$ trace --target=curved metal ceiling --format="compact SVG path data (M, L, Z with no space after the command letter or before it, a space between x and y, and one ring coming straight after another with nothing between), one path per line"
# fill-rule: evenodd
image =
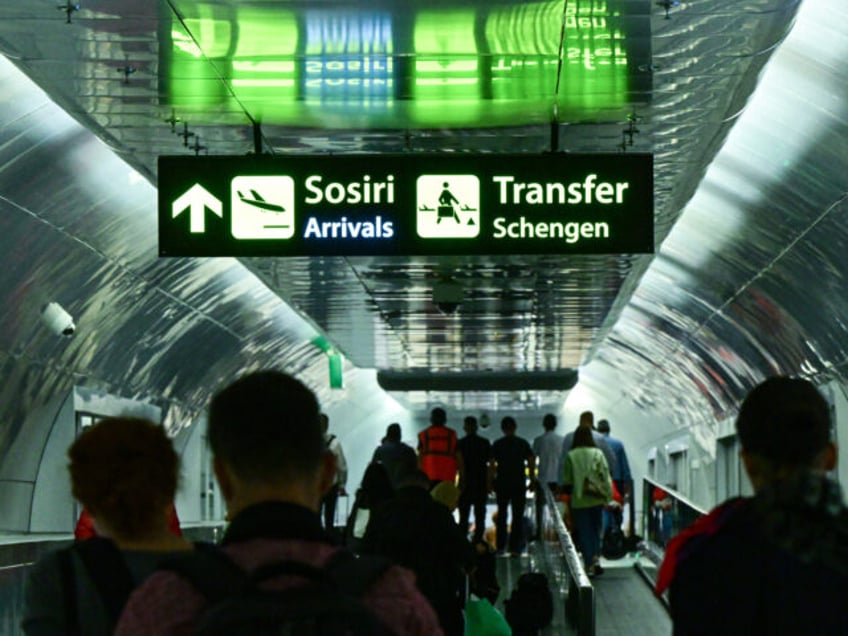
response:
M764 65L789 30L799 4L789 1L682 3L665 16L662 8L643 1L597 3L489 2L461 2L462 24L492 23L493 36L472 35L515 59L556 60L560 23L581 6L622 5L636 26L632 54L649 50L648 64L636 65L632 87L590 111L569 107L563 92L575 77L568 67L542 75L543 88L522 106L525 75L518 81L515 125L503 126L503 111L480 109L471 127L466 120L411 122L408 110L374 130L360 92L299 103L300 125L262 124L265 152L542 151L551 147L550 115L562 106L555 136L560 151L647 152L655 154L656 240L663 245L659 259L623 255L594 257L249 259L243 262L279 296L323 330L359 367L551 371L586 364L586 382L616 399L668 408L707 400L717 414L725 411L755 377L773 371L821 373L843 367L844 355L831 333L842 334L840 300L827 297L828 312L804 311L804 293L822 279L834 290L842 281L840 197L845 190L845 71L835 62L844 50L845 9L832 0L809 0L826 13L796 27L791 45L780 47L788 73L758 88L756 99L773 103L763 112L755 102L742 114ZM290 310L230 260L156 261L152 194L126 176L132 172L107 161L110 149L155 182L155 156L165 153L243 153L253 149L251 101L221 68L221 56L198 29L207 17L227 23L245 6L279 10L328 30L347 24L345 16L383 12L405 23L432 8L433 31L458 22L449 2L437 9L408 3L204 2L134 3L92 3L66 21L51 2L0 6L0 48L66 111L92 129L109 147L65 124L67 118L42 97L4 101L2 172L4 244L10 264L3 283L7 329L2 338L10 391L36 392L20 402L16 416L61 385L87 379L196 408L213 381L245 366L283 361L307 375L323 360ZM182 37L199 48L197 77L226 99L197 104L191 93L175 96L163 71L163 47ZM95 330L68 343L51 340L33 324L39 306L58 299ZM395 65L434 61L444 67L468 61L469 52L420 43L409 33L380 54ZM449 277L462 283L467 293L460 315L444 316L431 302L433 282ZM475 405L491 408L537 408L564 395L516 394L482 397ZM498 22L542 32L541 36L511 42ZM611 391L605 387L605 367L628 379ZM3 95L23 91L8 71L3 80ZM308 48L296 49L292 60L304 65L312 59ZM493 62L493 53L475 51L476 63ZM323 109L331 110L330 128L318 127ZM450 98L428 98L444 111ZM734 135L708 170L732 127Z
M770 61L751 100L629 302L582 379L609 404L632 401L650 409L659 409L677 426L701 426L714 431L715 422L733 413L746 392L762 378L777 374L805 375L821 383L832 378L843 381L848 370L846 282L848 267L845 248L848 211L848 72L844 63L848 48L848 7L843 3L810 1L802 5L795 28Z

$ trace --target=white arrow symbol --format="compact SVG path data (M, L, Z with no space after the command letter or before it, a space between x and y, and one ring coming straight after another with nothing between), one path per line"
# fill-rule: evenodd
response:
M195 184L172 203L172 218L175 218L186 209L190 207L190 233L204 233L205 229L205 216L204 211L207 207L220 218L222 218L222 202L210 193L198 183Z

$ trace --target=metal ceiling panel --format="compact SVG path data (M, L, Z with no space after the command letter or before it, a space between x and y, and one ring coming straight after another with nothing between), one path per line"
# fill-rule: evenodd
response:
M404 2L256 2L171 0L163 3L93 0L67 16L48 1L0 6L0 49L49 93L63 109L96 132L106 145L153 182L158 154L241 154L255 150L253 124L261 123L260 149L265 152L539 152L547 150L603 152L647 151L655 154L655 243L663 242L742 111L771 52L790 29L798 4L793 1L682 3L669 11L643 0L594 0L590 2L441 2L436 5ZM690 247L671 244L675 265L644 284L633 303L639 310L620 314L652 259L625 255L602 257L248 259L245 264L358 365L388 368L547 370L574 368L591 360L620 315L621 328L610 339L643 360L680 350L673 339L712 316L726 301L713 279L735 286L746 268L718 268L710 279L689 258ZM142 263L142 280L172 284L182 312L197 312L219 328L237 333L262 323L264 311L242 317L231 315L246 300L226 266L198 264L198 273L216 273L218 285L181 274L185 265L174 262L151 265L142 259L151 237L134 222L150 204L113 190L92 202L78 184L81 174L108 184L116 178L99 172L87 141L68 139L62 147L64 179L43 173L38 155L19 160L28 188L16 193L16 204L100 253L111 254L122 267ZM459 282L465 293L458 315L442 315L432 301L433 284L446 278ZM714 193L706 214L758 195L708 182ZM111 283L131 301L151 297L132 272L128 282ZM113 269L99 264L82 281L94 285ZM762 240L763 254L782 244L779 230ZM51 139L49 118L36 118L39 134ZM705 345L682 363L689 375ZM179 340L160 320L157 330ZM707 244L717 232L697 232ZM688 290L680 270L694 278ZM768 141L754 150L769 155ZM517 396L515 406L535 402ZM779 210L791 219L789 202ZM661 279L674 269L668 286Z

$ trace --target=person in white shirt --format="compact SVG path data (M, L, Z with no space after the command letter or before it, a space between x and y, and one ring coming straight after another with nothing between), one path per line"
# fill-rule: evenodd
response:
M324 433L326 448L335 455L337 464L336 474L334 483L324 495L321 501L321 508L325 529L333 531L335 524L335 515L338 497L346 495L347 465L343 450L337 436L328 432L329 424L329 417L321 412L320 417L322 429Z
M543 418L542 423L546 433L535 438L532 445L533 451L537 458L538 474L534 485L536 508L536 523L537 539L541 532L543 519L542 514L545 498L540 486L546 484L555 492L560 481L559 466L564 438L555 432L557 425L557 417L549 412Z

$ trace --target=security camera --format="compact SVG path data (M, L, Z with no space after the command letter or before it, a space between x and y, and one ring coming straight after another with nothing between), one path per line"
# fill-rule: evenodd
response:
M448 315L455 314L463 302L463 289L461 285L451 280L436 282L433 287L433 302L442 314Z
M66 337L71 337L75 332L76 327L72 317L62 306L55 302L51 302L44 307L41 314L42 320L45 324L54 334Z

